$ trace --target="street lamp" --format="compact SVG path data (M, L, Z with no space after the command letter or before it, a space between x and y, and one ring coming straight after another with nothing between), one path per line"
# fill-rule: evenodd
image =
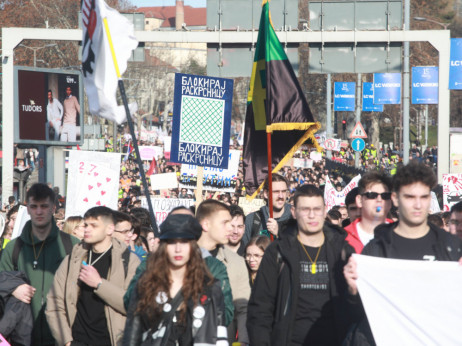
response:
M451 23L444 23L440 22L424 17L413 17L414 20L419 21L425 21L434 23L439 25L443 27L445 31L448 27Z
M25 48L33 50L34 56L34 67L36 67L36 61L37 63L36 54L37 50L43 49L44 48L56 46L58 44L52 43L54 44L49 44L39 47L30 47L23 44L18 45Z

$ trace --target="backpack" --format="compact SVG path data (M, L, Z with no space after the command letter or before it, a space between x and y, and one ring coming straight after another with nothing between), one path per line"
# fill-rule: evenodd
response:
M12 259L13 267L15 271L18 271L18 262L19 254L24 243L22 239L19 236L16 240L13 250L12 255ZM61 231L59 232L61 240L65 249L66 254L69 254L72 250L73 247L70 235L64 232Z

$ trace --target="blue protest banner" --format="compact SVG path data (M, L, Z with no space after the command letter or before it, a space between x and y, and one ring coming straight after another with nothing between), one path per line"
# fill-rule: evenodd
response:
M383 105L375 105L373 102L373 83L369 82L365 82L364 84L363 82L363 96L362 111L369 112L383 112Z
M175 83L173 117L171 149L171 161L175 162L207 167L228 168L230 131L233 90L233 79L228 79L176 73L175 78Z
M449 80L449 90L458 90L462 89L462 38L452 38L450 48L450 57Z
M427 66L423 67L412 67L412 104L438 104L438 67L434 66Z
M334 111L355 111L355 82L334 82Z
M374 93L373 104L401 104L401 73L374 73L374 83L373 87Z

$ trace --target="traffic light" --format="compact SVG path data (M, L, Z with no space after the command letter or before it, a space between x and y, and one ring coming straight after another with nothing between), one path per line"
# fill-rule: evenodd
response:
M346 120L343 119L342 122L343 134L346 139Z

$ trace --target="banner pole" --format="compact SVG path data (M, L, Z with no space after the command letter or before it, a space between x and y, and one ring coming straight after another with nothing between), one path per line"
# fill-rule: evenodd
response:
M160 234L157 225L152 205L145 173L143 165L141 159L137 139L135 135L134 127L129 109L123 81L121 78L120 70L119 69L111 36L108 25L107 18L104 18L103 21L107 36L113 60L114 65L116 72L118 80L119 91L120 91L125 111L127 120L132 138L133 143L136 155L136 158L140 172L143 186L146 197L153 231L156 238L158 238Z
M202 201L203 187L203 183L204 167L202 166L197 166L197 180L196 199L195 205L196 207L196 212L198 207Z
M269 212L270 218L273 218L273 200L272 195L273 197L272 190L272 159L271 138L271 132L267 132L267 146L268 168L268 176L267 180L268 184L268 200ZM270 237L271 241L274 241L274 237L272 233L270 233Z

